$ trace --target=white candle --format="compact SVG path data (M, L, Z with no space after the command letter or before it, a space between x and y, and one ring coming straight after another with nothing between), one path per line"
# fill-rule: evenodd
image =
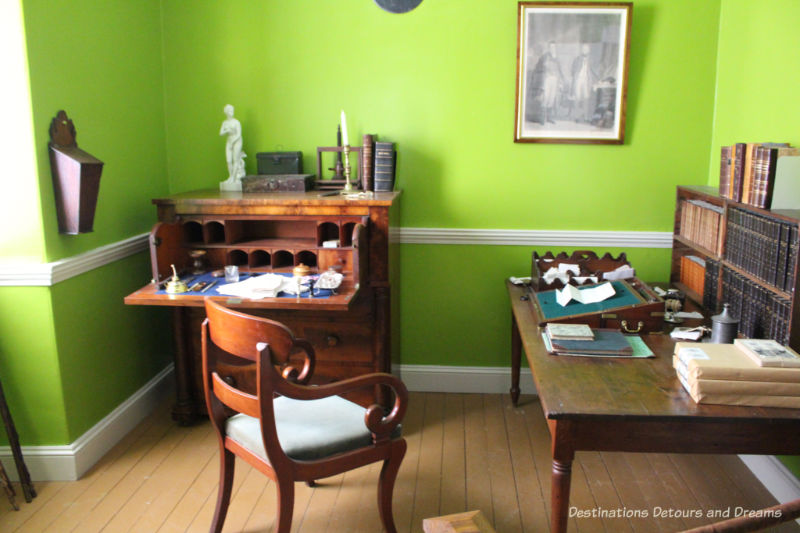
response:
M345 112L342 109L341 114L341 122L342 132L343 146L345 146L349 145L347 129Z

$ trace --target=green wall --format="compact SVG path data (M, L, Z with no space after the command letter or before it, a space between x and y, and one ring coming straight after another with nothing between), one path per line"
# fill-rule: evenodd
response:
M51 0L23 0L31 90L36 153L38 164L47 259L52 261L71 256L147 231L154 221L153 211L146 208L150 199L167 192L165 137L161 56L160 0L114 1L82 0L55 3ZM65 109L77 128L77 145L105 163L102 176L93 232L79 236L59 235L57 227L47 145L50 122L59 109Z
M722 5L719 39L719 58L716 88L716 101L709 167L709 184L719 185L719 156L721 146L742 142L790 142L794 146L800 145L800 108L797 104L797 88L800 83L800 56L795 52L800 44L800 34L797 30L797 22L800 18L800 4L795 0L770 0L759 3L757 9L750 3L740 0L725 0Z
M9 230L33 233L45 254L26 252L30 267L70 257L149 231L156 216L149 199L168 193L164 124L160 1L21 0L30 88L30 103L21 130L31 123L36 167L17 178L37 182L12 202L35 206L26 217L19 217ZM163 310L123 306L123 297L150 280L148 253L140 253L48 287L0 287L0 372L23 445L61 445L73 442L172 361L168 314ZM58 234L47 148L50 121L59 109L65 109L76 125L78 146L105 162L93 233L71 236ZM20 258L15 241L0 241L0 254L3 260Z
M232 103L242 124L248 173L254 173L257 151L303 150L305 169L315 169L315 147L334 144L340 110L345 109L352 139L371 132L398 144L397 187L403 190L401 227L671 231L675 185L706 182L713 107L719 3L669 0L637 1L633 9L626 142L623 146L514 144L517 0L446 2L427 1L405 15L392 15L363 0L274 2L197 0L189 10L183 1L163 0L165 100L170 187L173 192L214 186L225 177L224 140L218 134L225 104ZM529 272L531 247L497 246L402 245L401 333L402 363L495 366L508 364L508 312L502 279ZM665 280L668 276L669 250L627 250L644 280Z
M314 169L316 146L334 144L340 109L345 109L352 138L372 132L398 143L398 187L404 190L402 226L419 227L592 230L670 230L675 184L705 182L713 104L719 3L671 0L637 1L633 13L626 144L622 146L525 145L513 143L516 54L517 0L445 2L427 1L406 15L389 14L362 0L266 2L204 0L193 2L190 10L182 1L164 0L165 86L170 185L173 191L213 186L226 177L223 139L218 136L224 104L232 103L242 124L248 172L255 173L255 153L279 149L303 151L305 168Z
M722 5L719 38L719 55L715 110L709 167L709 184L717 185L719 180L719 159L720 147L738 142L789 142L794 146L800 145L800 108L797 104L797 88L800 83L800 56L796 52L800 46L800 33L797 28L797 22L800 18L800 4L795 0L770 0L758 3L758 8L743 0L725 0ZM780 458L800 478L800 456Z

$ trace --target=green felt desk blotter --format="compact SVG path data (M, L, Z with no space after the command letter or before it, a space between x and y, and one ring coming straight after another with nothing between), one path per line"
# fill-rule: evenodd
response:
M586 304L574 301L569 302L565 307L556 302L556 290L537 292L531 289L528 293L530 307L540 326L550 323L584 323L593 328L614 328L633 333L644 333L663 330L664 300L659 296L646 284L635 277L628 280L618 280L610 282L615 290L615 295L601 302ZM590 288L596 285L589 285L584 288Z

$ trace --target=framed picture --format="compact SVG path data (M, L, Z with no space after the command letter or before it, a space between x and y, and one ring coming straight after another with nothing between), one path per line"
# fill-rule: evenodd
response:
M623 144L625 116L632 3L603 3L519 2L518 7L518 28L515 142Z

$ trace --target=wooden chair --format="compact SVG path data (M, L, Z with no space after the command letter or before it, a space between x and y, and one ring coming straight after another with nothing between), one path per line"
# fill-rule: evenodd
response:
M295 338L288 328L277 322L231 310L207 298L205 304L207 317L202 326L202 353L205 396L210 418L219 436L220 454L220 478L216 508L210 531L221 532L230 502L236 455L240 457L276 483L278 509L275 532L286 533L290 532L294 500L294 483L300 481L313 485L315 480L331 476L378 461L383 461L378 488L378 508L383 527L391 533L396 531L392 514L392 496L395 480L406 449L406 441L399 436L401 423L407 407L408 393L403 383L391 374L375 373L319 386L308 386L314 367L314 349L307 341ZM360 388L391 387L396 400L388 416L378 404L365 408L338 396ZM218 365L251 365L255 365L255 390L232 386L217 373Z

